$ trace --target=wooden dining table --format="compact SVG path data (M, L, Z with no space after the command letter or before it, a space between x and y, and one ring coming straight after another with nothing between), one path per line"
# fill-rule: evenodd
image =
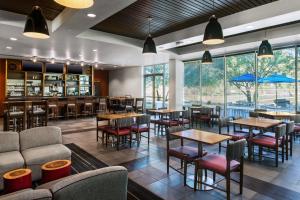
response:
M290 119L294 117L295 117L296 114L295 113L285 112L269 111L265 112L258 112L258 113L266 115L271 117L275 119Z
M144 115L144 114L132 112L128 112L130 113L124 113L114 114L110 113L98 114L97 116L97 120L101 121L102 120L115 120L125 118L134 118L139 117Z
M214 145L224 141L232 139L231 138L231 136L228 136L215 133L211 132L193 129L189 129L189 130L180 131L180 132L171 133L171 135L184 139L192 141L197 142L198 146L198 155L202 155L203 151L203 144L210 145ZM199 184L197 184L197 190L202 190L206 191L208 190L212 190L213 188L206 185L200 183L204 182L208 184L213 185L213 181L211 178L207 177L206 178L202 176L202 170L200 170L198 176L203 178L198 178L199 182ZM187 185L192 188L194 187L194 175L188 177Z
M253 134L252 130L255 128L262 130L266 129L271 128L278 125L282 123L282 121L280 120L271 119L263 118L258 117L260 118L248 117L250 118L244 118L231 121L232 124L238 125L245 126L249 128L249 132L248 149L248 159L251 160L252 154L252 147L251 142L253 135Z

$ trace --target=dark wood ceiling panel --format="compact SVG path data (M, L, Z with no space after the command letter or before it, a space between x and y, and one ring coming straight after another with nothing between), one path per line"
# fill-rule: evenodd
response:
M273 2L278 0L199 0L139 0L112 16L96 25L92 29L139 39L144 39L148 32L148 26L147 17L151 16L153 19L151 23L151 34L155 37L206 22L208 21L209 17L213 14L220 18L226 16L262 5Z
M57 15L63 11L64 7L56 3L52 0L0 0L0 10L3 10L17 13L27 15L31 12L33 6L37 5L41 7L44 15L48 20L53 20Z

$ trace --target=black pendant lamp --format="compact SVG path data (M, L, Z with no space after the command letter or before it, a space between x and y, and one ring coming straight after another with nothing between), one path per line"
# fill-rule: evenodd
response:
M148 18L149 24L149 32L147 37L144 43L143 52L143 54L155 54L157 53L156 48L155 42L154 41L151 35L150 30L150 23L152 19L151 17Z
M43 15L41 8L38 6L34 6L32 9L31 13L27 16L27 18L23 34L28 37L40 39L46 39L50 37L49 34L47 23L45 18Z
M222 28L215 15L212 15L209 20L209 22L206 27L205 30L203 41L203 44L210 45L214 45L221 44L225 42L223 35L223 33ZM214 4L214 0L213 3L213 8L215 8Z
M273 57L273 53L271 44L267 41L269 40L263 40L259 47L258 54L257 56L260 58L269 58Z
M225 42L223 35L223 33L222 28L215 15L212 15L209 20L209 22L206 27L205 30L203 42L203 44L210 45L212 45L221 44Z
M209 51L206 50L203 55L202 58L202 64L212 64L212 57Z

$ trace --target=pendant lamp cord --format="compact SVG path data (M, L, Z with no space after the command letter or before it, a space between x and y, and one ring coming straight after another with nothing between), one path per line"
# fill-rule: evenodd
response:
M149 27L148 34L150 37L151 35L151 31L150 33L151 27L151 17L149 15L148 20Z

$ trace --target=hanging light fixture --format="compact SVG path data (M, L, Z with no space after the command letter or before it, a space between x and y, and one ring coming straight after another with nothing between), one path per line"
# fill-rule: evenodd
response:
M66 7L77 9L83 9L91 7L94 3L94 0L53 0L57 3L62 5Z
M41 8L38 6L34 6L32 9L31 13L27 16L27 18L23 34L28 37L40 39L46 39L50 37L49 34L47 23L45 18L43 15Z
M257 56L260 58L269 58L273 57L273 54L272 47L268 40L266 39L265 40L263 40L259 47L258 54ZM267 31L265 31L265 39L267 34Z
M202 64L212 64L212 57L209 51L207 50L206 49L202 57Z
M144 43L143 52L143 54L149 54L147 53L151 54L149 53L153 54L152 53L156 54L157 53L156 48L156 46L154 40L152 38L150 30L150 27L151 23L150 25L152 18L150 17L148 18L149 26L149 30L148 35Z
M209 20L209 22L206 27L205 30L203 42L203 44L210 45L212 45L221 44L225 42L223 35L223 33L222 28L215 15L212 15ZM214 0L213 3L213 8L215 8L214 4Z

